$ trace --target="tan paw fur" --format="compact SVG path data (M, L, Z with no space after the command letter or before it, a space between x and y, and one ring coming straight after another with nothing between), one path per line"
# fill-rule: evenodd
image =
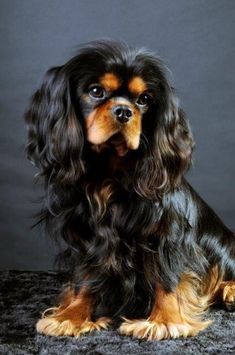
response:
M144 320L129 320L125 319L125 322L122 323L119 329L120 333L124 335L133 336L139 338L144 338L150 340L158 340L172 338L178 338L182 336L184 337L196 335L198 331L190 325L188 324L163 323L154 321Z
M231 304L235 303L235 282L233 282L233 283L226 285L223 290L223 300L225 303L229 303Z
M100 318L94 322L87 320L80 324L75 324L77 323L70 320L64 320L61 322L55 317L46 317L39 320L36 325L37 332L45 335L56 336L73 336L77 337L84 333L90 332L94 330L98 330L105 329L109 326L110 320L107 318Z

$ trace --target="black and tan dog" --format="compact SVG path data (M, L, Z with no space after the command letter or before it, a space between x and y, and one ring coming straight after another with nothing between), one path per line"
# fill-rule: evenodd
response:
M27 149L29 159L36 164L45 183L45 205L40 217L53 237L64 239L68 246L66 254L71 265L71 287L63 292L60 304L44 314L37 324L38 332L49 335L63 335L78 336L82 333L107 327L112 321L120 323L120 333L148 339L160 339L194 335L211 323L203 319L203 314L212 303L219 300L232 309L235 299L235 236L198 195L183 177L190 164L194 142L188 123L166 78L162 64L153 54L143 50L130 50L126 45L110 41L91 42L82 48L77 55L64 65L49 70L40 89L33 95L26 117L29 133Z

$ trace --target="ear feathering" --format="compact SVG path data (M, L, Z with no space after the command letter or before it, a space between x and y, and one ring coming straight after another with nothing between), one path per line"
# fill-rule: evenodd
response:
M39 175L45 177L45 181L56 182L60 184L70 184L76 181L84 172L84 166L82 156L84 141L82 128L75 113L70 94L70 85L68 76L65 68L62 66L50 69L46 74L42 85L40 89L36 91L31 100L28 110L25 115L28 131L29 140L26 148L29 159L38 167L40 171Z
M155 114L156 117L154 131L152 138L146 145L146 156L141 160L137 166L135 178L135 188L136 192L145 197L150 199L159 198L165 193L169 192L179 185L184 174L190 166L192 157L192 152L194 145L193 137L185 114L179 107L178 102L170 87L165 86L166 103L162 103L162 108L157 108Z
M163 179L163 184L169 189L170 187L174 188L179 184L182 177L189 167L191 163L192 154L192 150L194 146L194 143L191 131L187 120L183 110L179 108L178 103L172 92L170 92L168 96L168 103L166 111L163 114L158 123L160 123L155 135L155 139L157 159L159 165L158 172L162 168L164 178Z

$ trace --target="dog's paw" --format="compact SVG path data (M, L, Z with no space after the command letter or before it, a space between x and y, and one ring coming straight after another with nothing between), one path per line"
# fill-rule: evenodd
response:
M54 336L72 336L77 337L82 334L90 332L94 330L98 330L105 329L109 326L110 322L111 322L109 318L100 318L94 322L87 320L83 322L79 323L69 320L60 321L55 317L46 317L41 319L37 322L36 327L37 332L45 335Z
M235 309L235 282L227 282L229 283L225 285L223 289L223 302L225 306L228 310L234 311Z
M159 340L173 338L186 337L195 335L199 332L189 324L162 323L154 321L144 320L129 320L125 319L125 322L122 323L119 329L121 334L149 340Z

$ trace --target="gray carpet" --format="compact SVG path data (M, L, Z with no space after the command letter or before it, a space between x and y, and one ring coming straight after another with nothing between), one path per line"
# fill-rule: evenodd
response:
M79 354L100 355L133 354L137 355L158 354L191 354L195 355L200 354L235 354L235 313L228 312L224 310L214 309L210 311L210 318L215 321L211 326L196 337L184 339L158 341L143 341L119 335L116 330L104 331L82 336L78 339L67 337L56 338L37 335L35 331L35 323L41 312L46 308L53 305L66 276L58 274L54 272L29 272L8 271L0 273L0 354L14 355L29 354L40 354L42 355L51 354L74 355Z

